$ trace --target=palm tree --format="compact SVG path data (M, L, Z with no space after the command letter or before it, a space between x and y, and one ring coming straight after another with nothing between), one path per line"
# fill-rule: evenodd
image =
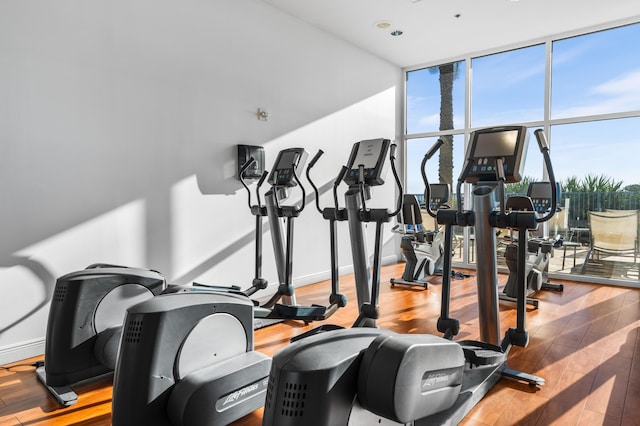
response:
M458 75L459 62L441 65L430 69L432 73L439 72L439 78L441 99L440 110L440 122L439 131L454 129L453 112L453 84ZM440 137L446 143L440 148L439 163L439 178L441 183L453 184L453 136L449 135Z

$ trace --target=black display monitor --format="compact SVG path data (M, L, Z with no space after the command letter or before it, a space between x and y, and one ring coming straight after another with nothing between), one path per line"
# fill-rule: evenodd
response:
M296 185L293 173L295 169L296 176L300 176L308 155L307 151L302 148L291 148L280 151L269 176L268 183L275 186L292 187Z
M546 213L551 208L552 188L550 182L534 182L530 183L527 192L527 196L531 198L536 212L541 213ZM558 182L556 185L556 198L560 200L560 187Z
M439 203L446 203L449 199L449 195L450 193L448 184L439 183L437 184L430 184L430 200Z
M444 204L448 203L450 194L449 185L445 183L439 183L435 184L430 184L430 194L429 205L432 210L436 210L440 208Z
M522 178L529 137L526 126L506 126L483 129L475 131L471 134L469 147L467 153L467 159L473 162L471 168L467 167L462 171L467 174L460 179L468 183L474 183L480 181L490 182L499 180L497 168L497 159L502 159L505 183L512 183L519 182Z
M360 170L362 165L363 181L365 185L370 186L383 185L384 181L383 177L386 171L386 158L390 144L390 140L386 139L374 139L370 140L364 140L354 144L347 166L348 170L343 180L346 184L351 185L359 183Z

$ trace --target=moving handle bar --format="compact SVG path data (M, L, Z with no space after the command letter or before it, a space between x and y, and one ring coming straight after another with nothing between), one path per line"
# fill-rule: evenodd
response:
M315 193L315 199L316 208L321 214L324 219L329 220L330 227L331 273L331 294L329 298L330 307L327 310L327 317L333 314L339 308L346 306L347 302L347 297L339 293L339 267L337 261L338 254L337 233L337 221L341 221L346 219L346 214L342 215L338 205L337 189L347 170L344 166L333 184L333 191L335 208L326 208L322 209L319 202L320 194L318 189L310 176L310 171L319 159L325 153L320 149L309 163L306 172L306 176Z
M494 226L498 224L503 227L517 228L520 236L518 244L518 265L516 282L518 283L517 292L517 321L516 328L509 328L502 344L504 346L511 344L523 347L527 346L529 338L526 329L526 297L525 292L526 268L519 266L527 263L527 238L522 237L528 230L537 228L537 224L548 220L554 215L557 208L557 197L556 182L549 152L549 146L544 133L542 129L537 129L534 133L545 162L545 166L549 177L549 183L551 187L551 208L543 217L537 218L530 199L528 201L531 211L516 211L505 214L490 217ZM503 199L501 204L505 204Z
M444 143L443 139L438 139L434 145L425 155L422 162L421 167L422 178L425 185L425 191L424 195L427 212L431 217L436 218L438 223L445 225L444 249L441 300L441 312L437 322L437 330L444 334L444 338L451 339L458 334L460 326L458 320L450 317L450 304L452 260L451 258L452 248L452 244L453 226L462 220L461 201L460 193L461 189L460 181L457 188L458 193L457 210L449 209L439 209L437 213L433 211L428 201L430 198L430 186L426 171L426 164L441 147ZM468 162L465 168L467 174L470 170L472 163ZM473 221L472 219L464 221L466 222Z
M266 208L262 207L261 204L259 189L268 175L268 171L263 171L263 172L257 184L256 191L257 205L252 205L251 200L251 192L244 178L244 174L256 161L253 157L249 157L251 158L241 167L239 174L241 183L247 191L248 197L248 204L250 209L253 214L257 214L253 212L255 211L262 212L262 209L264 209L264 214L260 214L260 216L266 216Z
M256 218L255 233L255 265L254 278L252 282L252 286L243 292L248 298L259 290L266 289L268 285L267 280L262 277L262 217L267 216L267 209L262 204L260 196L260 189L268 175L268 171L263 171L261 176L256 185L256 194L257 204L252 206L251 199L251 192L245 180L245 173L256 161L252 156L241 168L239 175L241 183L247 191L248 201L248 205L251 212Z
M557 195L557 186L549 152L549 145L543 130L542 129L538 129L534 131L539 147L544 159L546 168L548 175L550 184L552 189L551 194L551 207L543 217L537 219L537 222L541 223L550 220L557 210L557 202L558 204Z

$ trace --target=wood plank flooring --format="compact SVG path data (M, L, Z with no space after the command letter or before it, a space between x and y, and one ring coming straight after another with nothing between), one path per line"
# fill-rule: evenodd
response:
M565 282L565 293L541 292L536 296L541 300L539 310L530 310L527 315L527 326L530 333L530 345L525 349L513 348L509 356L509 367L541 376L546 379L546 385L537 390L503 378L461 423L468 426L503 425L639 425L640 418L640 290L581 283ZM111 393L110 379L105 379L75 388L79 396L79 403L67 408L59 407L37 380L33 367L14 365L35 363L40 357L14 364L0 370L0 426L15 425L110 425ZM417 287L389 286L389 278L401 276L404 263L385 267L382 276L379 326L403 333L437 333L436 326L440 305L440 278L435 278L427 291ZM453 279L451 313L461 324L461 331L455 340L478 338L475 278ZM256 349L270 356L287 344L290 338L315 326L292 322L258 330L255 335ZM341 285L350 302L327 322L349 326L356 317L355 295L352 276L344 276ZM297 295L299 303L327 303L329 283L323 282L299 289ZM500 317L502 330L515 325L515 311L506 303L501 305ZM260 409L233 424L237 426L260 425L262 414ZM500 276L501 286L507 277Z

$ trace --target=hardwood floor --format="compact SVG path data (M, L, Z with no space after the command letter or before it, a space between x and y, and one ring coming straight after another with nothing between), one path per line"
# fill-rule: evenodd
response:
M546 379L546 385L536 389L505 379L501 380L461 423L468 426L499 425L639 425L640 418L640 290L589 284L565 283L565 293L541 292L536 296L541 300L539 310L530 310L527 315L527 327L530 333L530 343L526 349L514 348L509 355L509 367L538 375ZM11 366L0 370L0 425L110 425L111 387L108 379L76 387L80 402L68 408L60 408L37 380L32 366ZM440 280L435 278L427 291L417 287L389 286L389 278L401 276L403 264L384 267L382 276L379 326L403 333L437 333L436 326L440 305ZM475 278L453 279L451 313L461 324L461 331L455 340L478 338ZM318 324L307 326L293 322L257 330L255 335L256 349L270 356L287 344L290 338ZM351 302L327 322L349 326L356 317L355 295L352 276L342 278L341 287ZM298 303L326 303L329 290L328 281L297 290ZM500 315L502 330L515 324L515 312L506 304L502 304ZM262 413L260 409L233 424L237 426L260 425ZM42 357L14 364L31 364ZM500 276L501 286L507 277Z

